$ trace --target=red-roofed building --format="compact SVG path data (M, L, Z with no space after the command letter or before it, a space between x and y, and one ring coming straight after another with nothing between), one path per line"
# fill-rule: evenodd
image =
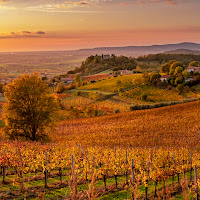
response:
M162 83L164 80L166 81L170 76L168 75L163 75L160 79Z

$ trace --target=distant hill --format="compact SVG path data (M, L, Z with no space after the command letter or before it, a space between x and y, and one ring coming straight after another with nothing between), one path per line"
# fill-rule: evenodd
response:
M175 49L177 50L173 50L164 52L166 54L187 54L200 55L200 51L198 51L187 49Z
M195 51L200 51L200 44L195 43L183 42L185 43L171 44L160 45L144 46L136 46L118 47L104 47L89 49L81 49L76 51L76 53L79 53L87 55L104 54L113 54L120 55L137 57L142 55L153 54L162 53L168 51L183 49L189 49Z
M82 62L81 66L76 68L68 73L71 74L71 73L76 74L74 73L90 74L94 74L99 73L106 70L116 68L117 72L120 68L120 70L124 69L128 69L131 70L136 69L137 64L135 60L132 58L127 57L123 56L111 56L105 59L106 58L102 58L102 56L89 56L86 60Z

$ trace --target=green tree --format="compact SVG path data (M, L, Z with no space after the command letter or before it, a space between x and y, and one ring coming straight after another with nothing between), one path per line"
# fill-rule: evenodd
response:
M148 85L152 82L150 82L150 77L148 73L143 73L142 78L142 84L144 85Z
M150 80L151 84L152 84L156 85L160 80L161 75L159 73L153 72L150 74Z
M113 71L119 71L119 68L115 67L114 69L113 67Z
M177 85L183 83L183 81L184 81L182 77L177 77L175 80L174 84Z
M189 66L200 67L200 62L196 61L193 61L189 63Z
M131 70L136 69L137 65L136 63L128 63L126 68L129 70Z
M179 66L183 68L184 69L185 69L183 63L178 61L174 62L174 63L170 65L170 71L177 69L175 68Z
M166 63L162 65L161 68L161 72L165 73L169 73L170 65L167 63Z
M169 66L174 63L178 61L176 60L171 60L168 62Z
M175 77L176 75L183 72L184 71L182 67L178 66L178 68L177 66L174 72Z
M4 92L4 88L3 84L0 84L0 93L3 93Z
M188 78L192 75L186 70L185 69L182 73L183 76L187 78Z
M176 89L180 95L181 94L184 92L184 84L178 84L177 88L176 86Z
M6 85L5 90L5 97L7 101L3 108L5 120L5 132L11 139L15 139L23 138L31 140L41 140L46 138L48 134L45 134L45 127L49 126L53 119L57 110L59 109L59 102L54 94L50 94L50 90L45 82L43 82L41 78L36 74L29 75L24 75L21 77Z

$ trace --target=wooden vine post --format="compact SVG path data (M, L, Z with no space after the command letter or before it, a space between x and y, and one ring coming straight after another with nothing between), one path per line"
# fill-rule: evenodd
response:
M131 159L131 166L132 180L131 178L132 187L134 187L135 178L134 169L134 161L135 160ZM132 193L132 199L135 199L135 196L133 190Z
M6 181L6 179L5 181L6 177L6 166L4 162L3 169L3 182L5 185ZM4 150L4 154L3 152L5 158L5 148Z
M45 188L48 188L47 181L47 152L45 152L45 172L44 170L45 178Z
M22 158L21 151L19 151L20 161L20 168L21 182L21 190L23 191L24 190L24 186L23 173L23 169Z
M131 162L131 166L132 174L132 183L136 182L135 181L134 167L134 160L132 158Z
M193 158L192 160L193 154L192 149L191 151L190 164L190 183L192 180L192 170L193 170L192 166Z
M174 186L174 177L175 175L173 170L172 181L172 186ZM173 154L173 164L175 167L175 151Z
M74 157L75 156L71 155L71 159L72 171L72 186L73 190L72 199L75 200L76 200L77 189L76 188L75 172L75 164Z
M128 161L128 153L126 149L126 183L128 186L128 167L127 169Z
M198 188L197 175L197 169L195 164L194 167L194 183L196 186L196 200L199 200Z
M150 167L150 162L148 162L148 167L147 174L147 178L146 182L147 186L145 186L145 200L149 199L148 198L148 183L149 179Z

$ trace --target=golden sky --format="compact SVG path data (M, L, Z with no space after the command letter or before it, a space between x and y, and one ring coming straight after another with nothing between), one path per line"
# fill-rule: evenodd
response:
M50 50L64 50L84 48L90 48L104 46L122 46L143 45L186 42L195 42L200 43L200 11L200 0L0 0L0 51L15 51Z

